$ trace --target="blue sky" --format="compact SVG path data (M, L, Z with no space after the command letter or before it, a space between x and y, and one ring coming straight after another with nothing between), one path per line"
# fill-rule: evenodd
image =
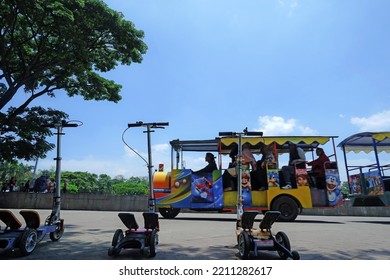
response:
M46 97L39 100L40 105L58 108L68 112L71 120L79 120L84 124L77 128L66 128L62 143L62 170L91 172L98 174L133 176L148 175L145 163L125 146L121 137L128 124L141 120L145 122L170 122L169 128L152 133L153 164L164 163L169 168L170 158L169 141L175 139L212 139L221 131L261 130L266 135L339 135L336 144L356 132L390 130L390 30L390 1L348 0L307 1L293 0L255 0L251 1L233 0L147 0L105 0L109 7L122 13L146 34L144 40L149 48L142 63L122 66L104 75L122 85L122 100L117 104L106 102L84 101L79 98L69 98L58 92L57 98ZM128 144L146 157L147 150L146 137L142 128L132 128L123 135ZM55 151L39 162L38 169L46 169L55 166ZM187 166L196 169L204 166L204 154L187 161ZM358 154L356 160L365 160L367 156ZM342 160L342 151L337 149L338 157Z

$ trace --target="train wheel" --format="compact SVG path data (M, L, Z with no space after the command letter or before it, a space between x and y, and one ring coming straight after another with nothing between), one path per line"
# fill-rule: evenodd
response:
M159 211L162 216L167 219L172 219L176 217L180 212L180 209L178 208L159 208Z
M293 199L287 196L283 196L276 198L276 199L272 204L272 210L273 210L281 212L281 214L278 219L278 221L284 222L288 222L293 221L295 220L299 213L299 208L297 202Z

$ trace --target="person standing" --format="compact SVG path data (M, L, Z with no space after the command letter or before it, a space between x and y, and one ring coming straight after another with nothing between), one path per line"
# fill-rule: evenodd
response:
M68 180L64 180L63 194L64 193L68 192L67 191L68 185Z
M15 190L16 185L16 181L15 177L11 177L10 181L9 182L9 191L12 192Z
M35 180L34 185L34 192L37 193L47 193L48 191L48 177L41 175L40 177Z
M7 181L4 180L2 184L2 187L1 192L7 192L8 188L8 184Z

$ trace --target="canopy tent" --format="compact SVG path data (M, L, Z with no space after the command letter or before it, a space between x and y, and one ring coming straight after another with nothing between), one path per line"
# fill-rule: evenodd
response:
M353 152L358 153L362 151L366 153L373 152L376 148L377 153L381 152L385 152L390 153L390 132L361 132L363 133L358 133L346 138L346 139L339 143L338 146L346 153L353 151Z
M390 152L390 132L362 132L349 136L337 145L343 150L348 182L352 196L352 206L386 206L390 205L390 177L385 174L389 169L390 165L384 165L380 163L379 154L381 152ZM363 152L368 153L372 152L375 157L375 162L365 165L349 165L347 158L347 153L352 151L356 153ZM353 175L349 173L353 171Z

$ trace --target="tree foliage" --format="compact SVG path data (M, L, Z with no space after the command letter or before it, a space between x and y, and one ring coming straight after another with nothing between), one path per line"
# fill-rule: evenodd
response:
M148 182L144 179L136 177L132 177L128 180L123 180L125 181L115 183L112 187L113 189L113 194L118 195L127 195L144 194L146 195L148 191Z
M117 102L121 99L120 91L121 86L101 76L100 73L112 70L119 64L129 65L134 62L139 64L148 47L142 40L145 34L141 30L137 30L132 22L124 19L122 14L111 9L102 0L37 0L33 1L15 0L1 0L0 5L0 160L29 159L42 156L54 147L44 139L52 133L49 129L40 127L42 123L56 123L60 120L68 117L66 113L50 108L34 107L28 108L32 101L44 95L54 96L59 93L65 93L69 96L80 95L86 100L105 100ZM10 102L17 96L21 104L11 106Z
M11 177L15 177L19 183L18 185L23 184L27 181L31 179L31 175L33 170L33 166L31 166L24 164L18 163L14 163L0 162L0 176L1 182L5 182L9 181Z
M128 195L147 194L149 188L149 184L147 178L141 177L132 177L127 179L123 176L116 176L113 178L106 174L102 174L98 175L87 172L81 172L61 171L61 189L63 189L64 180L68 180L68 184L67 193L86 193L101 194L124 195ZM12 177L16 178L20 190L25 183L25 182L39 177L43 175L49 178L54 182L56 181L56 172L54 168L49 170L39 170L37 174L33 174L34 166L31 166L20 163L12 163L0 162L0 177L2 182L7 181Z

